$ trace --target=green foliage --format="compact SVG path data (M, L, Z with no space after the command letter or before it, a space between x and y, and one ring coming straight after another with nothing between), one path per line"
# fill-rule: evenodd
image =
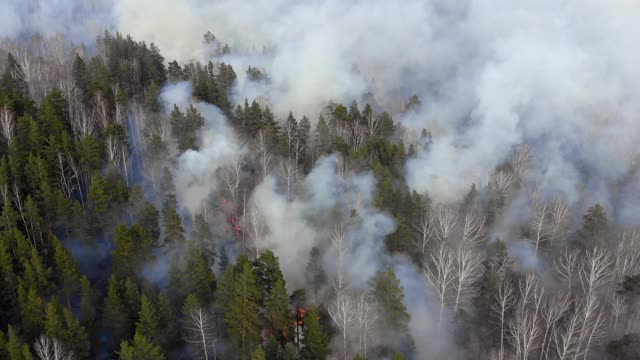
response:
M316 307L310 307L305 316L305 325L303 342L304 346L301 353L301 359L308 360L322 360L326 359L329 353L329 339L322 326L319 320L319 313Z
M32 341L41 333L43 326L43 313L44 303L43 299L33 287L25 288L22 284L18 286L18 301L21 320L22 318L22 330L27 340Z
M155 307L149 299L145 295L141 295L141 308L138 316L138 320L135 325L135 332L145 337L154 343L158 344L160 330L160 321Z
M89 188L89 193L88 193L90 202L91 202L96 215L100 216L106 214L112 207L115 195L112 191L111 187L107 180L102 176L98 174L93 176L93 180Z
M277 279L269 294L266 305L267 323L271 333L280 340L283 338L284 334L290 334L293 321L288 304L289 297L285 288L285 284L283 279Z
M410 318L404 303L404 291L399 279L391 268L378 271L369 282L374 298L381 307L384 318L389 327L396 331L403 331L408 329Z
M284 278L280 269L279 260L271 250L267 250L262 252L254 264L255 271L258 287L262 288L262 296L260 302L261 305L265 305L267 300L276 284L280 280L284 285Z
M31 354L29 350L29 345L22 342L11 325L9 325L7 333L8 333L7 350L8 356L8 360L32 360Z
M120 360L164 360L165 357L160 348L160 347L153 345L150 340L143 335L136 333L133 338L132 342L122 341L119 352L118 352Z
M600 204L597 204L589 209L583 218L583 225L578 234L578 244L584 248L590 248L599 245L607 245L608 226L609 227L606 213L604 209Z
M208 305L213 301L214 293L216 286L216 280L215 275L209 266L204 254L190 241L187 246L182 264L176 256L173 260L169 272L169 293L174 304L181 304L187 295L192 294L196 297L201 304Z
M104 307L104 319L107 327L110 331L113 338L112 343L117 345L121 341L130 337L132 333L132 327L129 321L126 301L121 293L120 286L118 281L114 274L112 275L109 282L109 285Z
M177 211L175 197L170 194L164 202L162 212L163 220L163 224L165 232L164 245L171 247L184 243L185 239L184 233L184 229L182 225L182 220Z
M75 295L79 292L81 283L80 282L79 271L76 264L68 250L64 248L61 242L57 238L53 237L52 240L54 247L54 260L56 269L56 273L59 280L58 287L60 290L66 303L68 309L71 309L71 297Z
M52 339L56 339L62 343L63 347L73 353L80 358L87 358L90 348L90 342L85 329L74 316L69 309L64 308L56 302L51 302L47 305L45 325L45 332L48 337Z
M243 359L247 359L252 349L258 344L260 327L259 308L259 302L261 291L257 284L256 275L251 264L246 256L241 255L233 268L228 267L224 274L220 286L221 299L224 305L224 320L228 328L227 331L238 353Z
M266 354L262 346L258 346L253 352L251 356L251 360L266 360Z
M129 228L124 225L120 225L116 228L114 239L115 248L112 252L115 270L114 272L118 278L137 277L141 267L144 263L151 256L151 252L153 248L153 242L143 227L139 224L135 224Z
M216 248L216 242L215 240L209 224L206 220L203 214L197 214L194 219L193 232L192 236L196 247L202 250L210 268L214 266L217 253Z

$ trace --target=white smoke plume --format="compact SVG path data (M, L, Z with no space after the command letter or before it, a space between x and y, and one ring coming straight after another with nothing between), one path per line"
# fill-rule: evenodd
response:
M5 0L0 3L0 37L8 37L12 38L39 33L45 35L64 34L77 42L92 43L96 36L107 30L112 30L113 21L111 17L112 9L112 2L108 0L84 0L80 1L54 0Z
M232 128L228 125L227 120L220 110L215 106L200 102L196 102L197 111L205 118L205 126L199 135L201 147L197 150L187 150L179 156L177 166L173 176L176 189L176 197L180 205L195 214L202 210L203 202L209 194L217 189L217 184L216 172L221 168L243 154L243 151L235 140L235 134ZM191 96L191 85L187 82L181 82L174 84L169 84L162 90L161 99L168 114L175 103L183 112L193 100Z
M403 118L404 125L420 130L425 127L437 134L433 146L409 162L407 176L410 186L420 192L428 191L436 200L458 200L471 183L487 184L489 171L506 159L519 143L534 145L538 159L531 177L550 192L561 193L574 205L582 195L581 183L586 183L589 191L607 199L606 184L624 175L640 129L637 121L640 72L635 64L640 60L640 50L634 45L639 31L640 4L631 0L558 2L549 0L516 2L470 0L459 2L409 0L400 6L388 1L311 1L305 2L256 0L239 3L232 1L165 1L167 6L135 0L119 0L113 11L120 30L159 44L170 59L207 58L200 36L209 29L233 48L232 54L222 58L236 66L241 79L236 91L237 99L266 95L278 115L290 111L313 114L330 100L351 101L370 91L389 108L398 109L409 95L416 92L423 102L422 110ZM251 64L267 71L272 85L264 88L247 85L241 73Z
M270 249L278 256L289 287L294 289L305 285L304 273L311 247L328 242L334 223L345 223L345 254L346 261L344 270L352 285L357 288L366 288L367 282L384 263L380 260L384 255L384 237L395 230L395 223L390 217L375 209L371 203L375 188L372 174L368 173L350 176L346 180L346 184L342 185L337 173L335 155L320 159L301 185L302 195L291 200L287 199L286 194L278 191L276 178L272 176L266 178L254 191L252 200L261 211L269 231L257 244L258 250ZM335 251L328 251L325 258L326 267L332 276L337 267ZM345 210L350 213L352 209L356 211L358 220L354 223L349 223L350 214L344 214ZM334 211L342 212L336 218L331 216Z

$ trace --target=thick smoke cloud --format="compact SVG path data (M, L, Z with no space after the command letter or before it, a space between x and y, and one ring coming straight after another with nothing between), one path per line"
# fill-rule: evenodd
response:
M207 58L200 36L209 29L232 46L233 53L221 59L236 65L241 81L236 91L237 99L265 95L277 113L293 112L314 114L330 100L351 101L370 91L389 109L399 109L402 99L416 92L424 103L421 111L402 118L404 124L419 131L424 127L434 132L435 144L409 163L407 175L410 186L421 192L427 191L438 200L457 200L473 181L485 185L490 171L509 157L515 146L525 142L535 147L536 166L531 178L548 191L564 195L574 205L585 190L609 202L607 184L624 176L640 130L635 120L640 72L637 67L640 52L634 44L640 31L640 4L634 1L571 1L560 4L554 1L496 2L478 1L448 2L435 0L404 2L402 6L386 1L251 1L245 2L223 1L209 2L185 0L168 2L166 6L147 6L144 1L119 0L114 12L121 30L158 43L169 58ZM265 69L272 83L269 87L248 85L241 74L248 64Z
M179 203L193 214L197 213L202 209L203 203L209 193L215 191L218 187L216 172L226 165L232 162L244 152L235 140L234 130L229 126L225 117L217 107L197 101L196 106L198 112L205 118L205 125L199 135L201 147L197 150L187 150L179 156L176 170L174 174L174 184L176 188L176 197ZM180 82L165 86L161 94L161 99L167 113L169 113L175 104L184 112L192 101L192 90L189 82Z
M97 35L101 34L105 30L111 30L113 22L111 15L112 2L108 0L5 0L0 3L0 37L7 37L14 38L24 35L39 33L45 35L64 34L77 42L92 43Z
M367 288L367 282L384 263L384 237L395 230L395 222L387 215L375 209L371 204L375 188L372 174L352 175L342 181L336 172L336 159L334 155L319 160L315 167L300 185L302 195L289 200L287 194L278 190L277 178L272 176L266 178L254 191L252 199L256 206L260 210L269 231L256 243L259 250L270 249L279 257L282 268L287 277L287 284L293 289L306 285L304 275L310 250L314 246L328 245L330 234L335 223L343 225L345 232L344 250L347 261L344 265L345 276L349 279L351 285L357 288ZM334 245L325 255L325 264L330 276L333 276L337 265L336 249ZM350 216L352 208L358 216Z

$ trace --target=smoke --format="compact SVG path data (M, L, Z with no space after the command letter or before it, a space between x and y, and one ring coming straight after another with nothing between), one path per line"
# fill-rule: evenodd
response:
M174 184L176 188L176 197L179 203L193 214L197 213L202 209L203 200L207 198L208 194L215 191L218 185L216 174L219 169L235 160L237 156L241 156L244 152L235 140L234 130L228 125L225 117L217 107L203 102L196 102L197 111L205 118L205 125L199 135L199 141L201 145L198 150L187 150L178 157L177 167L174 174ZM191 85L187 82L181 82L174 84L169 84L162 89L161 100L167 113L176 104L183 112L193 100Z
M202 42L202 35L210 29L220 41L231 44L232 52L217 59L233 64L240 79L233 92L235 101L265 95L276 114L296 113L317 114L327 102L360 99L367 91L390 110L398 110L407 97L416 92L424 103L420 111L406 116L398 115L405 125L418 130L425 128L435 131L435 144L407 164L407 178L411 187L420 192L428 191L436 200L450 201L459 199L471 182L486 183L491 169L505 161L518 143L532 144L538 157L531 178L548 191L561 194L572 204L578 202L584 190L610 197L605 184L619 180L626 172L640 128L635 118L640 106L633 102L639 92L640 70L635 66L640 58L635 42L640 31L640 4L631 0L554 2L550 0L517 2L468 0L460 2L409 0L399 6L387 1L327 1L255 0L246 2L190 0L118 0L112 6L102 1L45 2L33 0L26 2L4 2L0 33L11 36L25 31L68 32L74 39L93 35L89 28L115 28L138 39L157 43L168 60L209 60L216 54ZM265 70L270 82L268 86L252 83L243 74L249 64Z
M16 38L21 36L39 33L44 35L65 34L74 41L79 42L90 43L94 41L96 36L107 30L112 29L111 7L113 2L107 0L83 0L79 1L57 0L5 0L0 3L0 37Z
M311 248L327 244L335 223L343 224L345 235L344 245L345 257L344 272L353 287L363 289L367 287L367 282L384 263L384 237L395 230L394 220L373 207L371 203L375 187L372 173L351 175L342 179L336 172L336 156L329 156L319 160L316 165L300 185L300 195L290 199L287 194L278 190L276 177L270 176L257 186L252 195L252 200L260 211L269 230L267 234L258 240L257 246L259 250L270 249L279 257L282 270L286 275L288 286L294 289L305 285L305 269ZM326 254L324 262L329 275L334 275L338 266L335 245Z

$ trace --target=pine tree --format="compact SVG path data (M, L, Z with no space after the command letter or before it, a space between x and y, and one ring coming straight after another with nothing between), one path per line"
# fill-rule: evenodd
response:
M267 324L276 339L281 340L285 334L290 333L292 321L291 312L288 306L289 302L289 298L285 288L285 284L283 279L277 279L275 284L270 293L266 304Z
M12 256L3 238L0 242L0 309L4 315L16 314L16 298L17 280L13 265L13 261Z
M89 329L93 327L96 316L96 309L95 305L96 299L95 291L94 291L88 278L84 274L80 279L81 292L80 313L80 320L82 325Z
M169 301L165 295L159 292L156 303L157 303L158 323L158 343L166 350L170 349L174 345L175 345L179 337L176 325L176 317L173 309Z
M8 337L7 346L8 360L32 360L31 354L29 350L29 345L23 343L20 339L10 324L8 330Z
M389 266L387 269L378 271L369 282L373 296L380 308L380 311L387 327L386 331L390 334L394 334L402 342L396 346L403 348L413 348L414 344L410 334L409 328L410 316L406 308L404 301L404 290L399 280L392 269Z
M232 275L224 277L221 286L222 297L225 301L224 320L228 327L228 333L238 352L241 356L241 360L247 360L253 348L258 344L260 324L258 303L260 296L260 290L257 285L256 278L253 268L246 255L241 255L237 260L236 264L233 269L227 269L225 276L230 270Z
M52 241L54 246L54 261L59 279L59 287L63 295L67 308L71 309L71 297L77 294L80 289L80 284L79 271L69 251L63 247L61 243L57 238L53 237Z
M140 334L144 336L152 342L159 345L159 329L160 321L155 307L147 297L143 294L141 297L141 309L138 315L138 320L136 323L136 334Z
M148 235L151 240L151 245L156 248L157 242L160 234L159 215L160 214L156 207L153 203L147 201L144 205L136 215L136 221L145 231Z
M194 219L193 232L192 236L194 240L197 247L203 251L210 269L214 267L216 256L216 242L214 238L208 222L206 220L203 214L197 214Z
M218 265L220 273L224 273L228 266L229 266L230 260L226 251L225 245L221 245L220 248L220 257Z
M35 248L31 248L30 254L30 258L25 260L23 263L24 270L22 280L23 278L23 283L26 287L30 287L35 289L39 295L44 296L48 294L49 286L49 280L51 273L51 269L46 267L41 256Z
M251 359L252 360L266 360L266 354L262 346L258 346L254 351L252 354Z
M590 248L599 245L604 245L607 243L606 238L608 230L608 221L606 213L604 209L599 203L589 209L583 218L583 226L578 235L578 244L584 248Z
M107 297L105 301L104 316L106 325L112 335L114 344L118 344L121 341L130 337L131 335L126 306L122 296L121 296L118 282L114 274L112 275L109 282Z
M284 278L280 268L278 257L270 250L266 250L260 254L254 265L257 278L257 284L262 289L262 293L260 305L265 305L268 298L277 281L280 280L284 283Z
M79 358L87 358L90 347L90 342L85 329L69 310L61 306L57 302L53 301L47 304L45 326L45 334L52 339L56 339L61 342L64 348L69 350L75 354Z
M69 309L62 309L64 321L64 328L63 335L60 339L65 347L74 353L80 359L88 357L91 345L86 330L74 316Z
M326 359L329 352L328 344L329 340L325 332L320 323L318 310L315 306L309 308L305 316L305 326L303 342L304 346L301 352L301 358L305 360L322 360Z
M92 204L94 212L99 216L106 214L110 210L114 196L111 192L110 186L106 179L102 176L98 174L93 176L93 180L90 186L89 191L89 199Z
M87 70L86 65L83 59L76 53L72 68L72 76L77 88L79 89L83 97L83 101L87 101L88 90L89 80L89 74Z
M47 304L44 325L45 334L50 338L60 339L64 326L62 315L62 310L60 306L57 302L53 301Z
M194 293L202 304L209 304L213 299L213 295L216 285L215 275L209 266L209 264L203 253L191 243L189 243L185 261L185 273L189 275L185 277L186 284L183 285L187 293Z
M121 360L164 360L165 357L160 348L152 344L149 339L140 334L135 333L132 343L124 341L120 345L119 358Z
M185 239L184 233L184 229L182 225L182 221L180 216L177 212L175 203L175 199L173 195L169 195L163 205L163 222L165 233L164 245L172 247L183 243Z
M43 326L43 301L41 297L33 287L26 289L21 283L18 287L18 302L20 310L20 314L22 321L22 330L27 340L31 341L40 334Z

